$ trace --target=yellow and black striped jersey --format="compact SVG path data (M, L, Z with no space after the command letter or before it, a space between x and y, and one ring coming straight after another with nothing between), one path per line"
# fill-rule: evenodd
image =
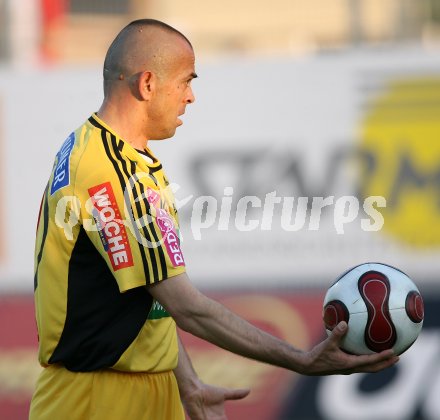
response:
M158 372L174 369L177 363L178 348L175 323L162 306L151 297L146 286L185 272L184 259L180 248L178 219L173 197L161 164L148 149L137 151L125 142L94 114L85 123L68 137L57 154L50 178L43 196L36 237L34 282L37 326L39 337L39 360L43 366L58 363L73 371L90 371L105 368L134 372Z

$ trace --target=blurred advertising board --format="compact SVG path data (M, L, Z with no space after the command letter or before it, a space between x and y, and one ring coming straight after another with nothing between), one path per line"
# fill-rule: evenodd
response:
M2 110L3 102L0 94L0 195L4 197L4 192L3 187L5 183L4 180L4 172L2 162L4 154L4 131L3 133L4 127L3 114ZM5 216L3 206L4 205L0 204L0 267L6 263L6 258L5 254L6 250L5 237L5 230L4 226L5 222Z
M397 366L377 374L319 377L306 377L264 364L258 363L232 354L185 333L181 335L196 370L201 378L208 383L229 387L251 387L251 393L245 400L227 403L227 412L229 420L238 420L246 418L257 420L331 420L335 419L342 420L432 420L440 418L440 402L438 398L440 390L440 294L425 293L425 322L421 334L415 344L403 355ZM0 299L0 329L3 333L0 337L0 417L4 420L26 420L34 383L40 370L37 360L37 342L34 318L33 300L30 296L5 296ZM265 292L214 292L209 295L254 324L302 349L310 348L325 336L321 315L321 306L325 291L321 290L269 290Z
M174 140L149 143L166 168L180 210L184 252L190 277L201 287L321 287L349 267L365 261L378 261L397 266L419 281L434 281L440 268L440 209L439 205L440 169L440 64L437 53L413 48L390 49L363 49L301 58L231 59L197 65L198 79L193 81L196 103L188 107ZM2 190L8 199L3 201L5 257L0 262L0 285L3 290L32 290L33 242L39 204L55 154L66 137L99 107L102 97L101 68L51 68L0 72L0 94L3 98L2 117ZM23 115L23 99L32 94L31 111Z

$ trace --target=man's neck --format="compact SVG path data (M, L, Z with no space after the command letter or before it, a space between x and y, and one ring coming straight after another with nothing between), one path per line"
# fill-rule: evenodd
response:
M104 101L97 113L98 117L104 122L123 140L136 149L143 150L147 145L148 140L139 128L138 120L135 113L130 110L130 113L124 112L117 107ZM127 107L126 109L131 109Z

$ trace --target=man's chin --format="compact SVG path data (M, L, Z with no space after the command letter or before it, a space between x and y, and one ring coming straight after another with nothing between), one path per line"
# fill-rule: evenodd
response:
M164 133L163 133L160 135L154 137L149 140L153 140L157 141L169 139L173 137L175 134L176 130L175 128L172 132Z

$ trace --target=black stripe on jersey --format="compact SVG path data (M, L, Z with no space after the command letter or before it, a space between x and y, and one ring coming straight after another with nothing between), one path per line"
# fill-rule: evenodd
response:
M128 181L130 178L135 181L130 187L133 195L135 208L131 207L132 211L136 210L136 219L143 219L147 216L147 222L150 216L149 207L149 202L144 211L142 210L139 198L140 195L138 189L139 182L137 182L136 169L134 162L131 162L131 166L130 170L128 169L127 162L118 150L115 136L110 133L111 141L113 146L113 150L123 169ZM153 282L159 281L158 266L154 247L149 246L148 250L152 264L153 276ZM143 222L142 231L147 241L153 242L152 237L148 228ZM157 236L154 240L158 241ZM157 249L161 249L161 247L157 247Z
M49 183L48 183L45 190L44 195L44 203L42 211L43 213L43 232L42 239L39 251L37 258L35 271L34 278L34 292L38 285L38 271L40 262L41 262L44 246L48 231L49 212L48 201L48 197L47 192L48 194Z
M159 255L160 262L160 266L162 270L162 279L166 279L168 276L167 270L167 266L164 251L162 246L158 246L157 251ZM141 192L141 196L144 197L143 202L147 212L150 206L146 198L144 185L140 182L136 174L133 176L138 183ZM155 241L159 244L159 238L155 229L154 222L151 225L151 231ZM135 174L135 163L131 161L131 171Z
M119 152L121 152L124 146L124 142L121 140L117 140L115 145L113 146L117 148ZM112 138L115 136L111 135Z
M136 149L137 152L150 158L153 162L153 163L157 163L158 161L153 155L146 150L142 150ZM150 173L153 173L161 169L162 169L162 164L160 164L156 167L150 168L149 166ZM148 166L148 163L147 164Z
M136 338L147 320L153 300L146 287L136 287L121 294L112 272L91 241L82 225L80 230L71 255L68 269L67 306L63 331L56 347L48 363L59 363L63 365L69 370L77 372L94 371L113 366Z
M122 191L125 192L126 182L116 160L112 155L109 147L109 143L106 134L107 130L103 129L101 132L101 136L106 154L113 166L118 177ZM139 246L140 253L144 269L146 281L150 278L148 261L145 252L145 250L142 244L140 235L136 228L136 227L132 219L131 221L134 228L134 233ZM131 208L131 203L126 202L127 208ZM125 199L125 193L124 195L124 201Z
M154 167L149 167L149 172L152 173L153 173L161 169L162 169L162 164L158 165L160 166Z
M104 126L102 126L92 115L88 120L91 124L98 128L100 128L102 130L108 131L107 130Z
M154 162L156 163L157 161L156 157L154 156L145 149L141 150L142 149L136 149L137 152L148 157Z

